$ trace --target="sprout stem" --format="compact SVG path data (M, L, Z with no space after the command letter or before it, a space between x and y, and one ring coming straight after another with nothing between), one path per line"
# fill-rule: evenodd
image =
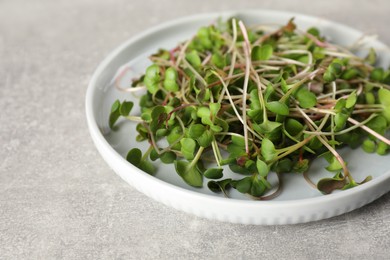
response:
M246 113L247 91L249 79L250 70L251 66L250 45L246 29L242 21L239 21L239 25L241 30L242 31L245 42L244 47L244 51L246 63L244 80L243 91L242 112L244 131L245 149L248 155L249 154L248 135L248 128L246 120Z

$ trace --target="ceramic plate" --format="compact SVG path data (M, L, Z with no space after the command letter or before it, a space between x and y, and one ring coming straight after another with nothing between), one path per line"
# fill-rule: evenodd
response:
M91 79L86 96L86 111L89 129L93 140L99 152L111 168L125 181L148 196L174 208L206 218L237 223L252 224L288 224L306 222L332 217L358 208L376 199L390 190L390 171L389 156L379 156L375 154L366 154L361 149L351 150L345 149L340 152L348 162L350 170L357 181L362 180L368 175L373 175L373 180L361 186L348 190L334 193L326 196L309 186L300 174L284 174L284 188L280 196L270 201L253 201L235 191L231 191L232 198L228 199L211 192L205 187L200 189L188 187L175 172L173 165L166 165L157 163L158 171L155 176L149 175L127 162L124 158L129 149L137 147L144 151L147 147L147 142L136 143L135 124L128 122L120 122L119 131L110 131L108 127L108 119L110 108L114 100L134 100L136 105L140 94L136 95L119 91L113 85L113 79L123 68L128 70L122 80L129 82L132 78L140 75L150 63L147 57L161 48L170 49L182 41L194 35L199 27L210 24L219 18L226 19L233 16L243 20L247 25L256 24L285 24L291 17L295 17L295 21L299 28L306 29L313 26L318 27L328 40L346 46L351 45L364 34L346 26L319 18L293 13L264 10L205 14L179 19L151 29L129 40L113 51L100 65ZM325 162L317 158L311 165L310 176L315 181L330 175L324 168ZM382 66L389 66L390 56L385 44L373 40L368 44L375 48L381 58L380 62ZM131 113L137 114L140 110L135 107ZM365 55L366 49L359 54Z

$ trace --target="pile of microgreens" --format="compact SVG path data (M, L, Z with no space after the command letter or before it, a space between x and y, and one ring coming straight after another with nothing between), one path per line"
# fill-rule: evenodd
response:
M273 188L267 178L271 170L280 178L281 173L303 173L308 182L326 195L336 189L348 189L370 180L370 176L360 182L355 181L348 169L347 164L335 149L344 146L355 148L361 145L365 152L383 154L387 153L390 143L384 136L390 124L390 71L375 67L376 55L372 48L366 58L360 58L345 48L327 42L314 27L305 32L297 29L292 19L285 25L276 30L265 26L244 27L243 22L231 19L227 22L200 28L196 35L171 50L161 50L150 57L152 63L140 79L133 81L130 92L146 88L147 92L140 98L141 116L129 116L133 102L115 100L108 123L112 129L119 116L139 123L136 128L138 132L137 141L148 140L150 147L144 154L137 148L131 149L127 155L127 160L141 169L151 174L155 171L155 166L150 162L159 159L164 163L174 164L177 173L188 184L195 187L202 187L204 178L209 179L207 186L214 192L222 192L227 196L229 187L257 199L269 199L280 193L280 179L275 194L264 195ZM327 170L334 173L334 177L322 179L314 185L306 175L311 161L318 156L324 157L329 163ZM228 165L232 171L243 175L240 179L223 178L223 165Z

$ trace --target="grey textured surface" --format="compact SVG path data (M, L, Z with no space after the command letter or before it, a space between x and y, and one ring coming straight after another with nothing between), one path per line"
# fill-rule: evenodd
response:
M215 0L181 1L106 1L102 0L58 1L45 0L37 1L0 0L0 236L0 259L181 259L185 258L280 259L330 259L343 258L384 259L390 256L390 193L369 205L338 217L313 223L290 226L247 226L216 222L198 218L169 208L148 198L125 183L111 171L98 154L89 136L84 113L84 100L87 83L96 66L114 47L145 29L176 17L203 12L232 9L263 8L289 10L315 15L347 24L368 33L377 33L382 41L390 44L389 23L390 2L386 0L358 1L309 1L219 1Z

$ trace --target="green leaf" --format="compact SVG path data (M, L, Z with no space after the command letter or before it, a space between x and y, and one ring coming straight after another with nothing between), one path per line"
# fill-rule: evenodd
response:
M147 139L148 135L148 130L141 124L137 124L136 129L136 130L139 134L142 137L146 139Z
M273 51L273 47L269 44L265 44L261 46L255 46L252 50L252 60L268 60L272 57Z
M142 154L141 150L137 148L132 148L128 153L126 157L126 160L138 168L150 174L154 174L156 170L155 166L153 164L146 160L142 160Z
M221 165L229 165L235 163L236 163L236 158L231 157L227 157L229 158L223 159L220 161Z
M169 134L169 130L164 128L160 129L159 128L156 132L156 137L159 138L167 136Z
M295 119L291 118L287 118L285 122L285 126L284 124L286 130L291 136L295 136L300 133L303 129L304 127L300 122Z
M198 30L197 35L197 36L202 46L206 49L211 49L213 46L213 44L210 38L209 28L205 27L202 27Z
M176 108L168 104L166 105L164 105L165 111L167 113L172 113L171 117L174 117L175 116L175 112L173 110Z
M390 85L390 69L388 69L385 73L383 77L382 83L387 84L385 85Z
M241 148L245 149L245 138L243 136L239 136L233 135L231 137L232 144L233 144L240 147Z
M179 98L175 97L171 98L168 104L169 105L173 107L177 107L181 105L181 100Z
M302 55L304 56L300 56L297 60L297 61L307 64L309 63L309 57L306 55Z
M313 48L313 58L317 60L320 60L325 58L324 48L316 46L316 47Z
M147 89L151 94L155 94L158 90L159 89L160 75L160 70L158 65L152 64L154 65L150 65L146 70L144 81L144 83Z
M298 100L301 107L304 108L309 108L313 107L317 104L317 100L316 95L304 87L303 87L299 89L295 94L296 99Z
M329 164L326 168L328 171L335 172L342 170L343 168L341 164L334 155L328 152L323 155L325 159L326 159Z
M357 99L357 96L356 91L353 91L348 97L346 101L346 103L345 107L349 109L350 108L354 107L356 103Z
M235 187L240 193L244 193L244 194L249 192L251 188L252 184L252 178L250 177L246 177L238 181Z
M265 104L266 108L270 111L274 113L279 115L283 115L285 116L289 115L289 109L287 105L278 101L273 101Z
M133 107L134 103L130 101L123 101L121 105L120 104L120 108L119 111L121 116L128 116L131 111Z
M215 118L221 107L221 104L219 103L211 103L209 104L210 110L211 115Z
M217 68L222 69L226 66L225 58L218 52L214 52L211 58L212 65L213 63Z
M227 151L234 157L238 157L246 155L245 146L246 145L242 146L241 144L239 145L232 143L227 146Z
M390 91L384 88L382 88L378 90L378 97L379 103L381 103L383 107L384 110L383 110L382 114L386 119L389 125L390 123Z
M152 57L158 57L165 60L169 60L170 58L170 56L169 51L168 51L164 49L159 49L157 53L152 55Z
M339 175L341 174L336 174L335 177L331 178L324 178L320 180L317 184L317 189L321 191L324 194L329 194L333 192L334 190L338 189L342 189L345 185L346 184L346 180Z
M256 164L257 170L260 175L260 176L265 177L267 176L269 172L269 168L267 164L263 161L259 159L257 159Z
M262 109L258 109L252 110L253 109L248 109L247 111L247 115L255 122L262 122L263 120L263 111Z
M268 84L265 91L264 92L263 96L265 101L268 101L270 98L275 92L275 90L272 84Z
M138 134L136 137L136 141L139 142L143 141L147 139L145 136Z
M151 113L151 116L152 120L150 124L150 128L152 132L156 132L163 124L164 126L165 120L166 120L168 115L167 114L165 111L165 108L162 106L158 106L154 107Z
M151 110L149 109L145 110L141 115L141 119L148 123L150 123L152 120L151 114Z
M165 89L171 92L175 92L179 91L179 87L176 81L177 81L178 75L177 71L174 68L170 67L165 72L165 77L164 82L163 84Z
M320 35L320 34L319 30L315 27L312 27L308 29L307 32L308 33L316 37L319 37Z
M222 131L222 127L215 125L210 125L210 129L214 132L221 132Z
M149 156L152 161L156 161L160 156L155 149L153 149L150 154Z
M176 171L183 180L188 184L194 187L202 187L203 183L203 179L201 173L196 166L192 166L192 168L190 163L185 161L179 161L175 160L174 163Z
M113 104L111 108L110 116L109 117L109 127L112 129L115 123L118 119L120 116L120 111L119 113L120 105L120 101L118 100L116 100Z
M138 168L139 168L149 174L153 175L156 171L156 167L150 162L146 160L143 161L142 160L138 166Z
M337 113L334 117L335 127L334 131L339 131L345 128L346 123L349 117L350 116L343 113L339 112L341 113Z
M181 146L181 152L183 155L187 160L191 160L194 159L194 155L196 147L196 141L190 138L183 138L180 140Z
M195 50L190 51L192 52L187 53L185 57L188 62L196 69L199 69L201 66L201 60L197 51Z
M199 107L197 111L197 116L201 118L202 123L206 125L213 126L213 122L211 120L210 115L211 117L211 112L209 108L207 107Z
M257 170L255 161L248 159L245 162L244 167L250 172L256 172Z
M141 111L142 113L144 109L150 108L154 106L154 104L152 98L152 94L151 94L148 92L140 98L139 105L141 107Z
M251 172L247 169L236 164L229 164L229 166L230 170L236 173L247 175L245 174L251 174Z
M141 150L137 148L132 148L128 153L126 157L126 160L135 166L137 166L138 167L141 161L142 155L142 154Z
M307 171L309 167L309 161L308 159L304 159L302 160L298 160L293 166L293 167L292 171L298 173L303 173Z
M388 123L386 119L383 115L380 115L370 120L366 125L373 130L378 133L382 135L384 135L387 129L387 127ZM375 139L377 138L372 135L368 135L373 139Z
M373 141L367 138L362 144L362 149L367 153L374 153L376 149L376 143Z
M282 77L281 82L281 88L283 92L283 93L287 93L290 88L291 90L291 85L288 85L284 79Z
M205 130L201 136L196 139L196 140L201 147L208 147L210 146L213 139L213 135L211 131L209 130Z
M262 140L261 149L261 153L263 157L266 161L270 161L276 158L277 157L277 153L274 145L269 139L265 138Z
M173 163L176 159L176 157L177 157L175 153L171 151L167 151L169 152L166 152L160 155L160 159L163 163L168 164L169 164Z
M203 88L199 90L197 89L195 89L196 94L196 98L199 102L200 103L206 102L210 100L210 97L212 93L211 92L209 88Z
M220 118L216 117L214 120L214 124L217 126L220 126L223 132L227 132L229 128L229 124L224 120ZM221 137L223 137L222 135Z
M355 68L350 68L346 70L341 74L341 78L345 80L350 80L356 78L358 75L359 77L360 72Z
M267 134L272 132L276 130L277 129L282 126L282 124L278 122L269 121L265 121L261 124L257 125L258 124L253 124L253 126L254 130L262 134Z
M273 166L273 171L275 171L277 173L287 173L292 171L293 165L292 161L289 159L287 157L276 162Z
M365 99L367 104L375 104L375 95L371 92L365 92L364 95L365 95Z
M389 145L383 142L384 141L380 141L377 143L377 147L376 152L378 155L386 155L389 148Z
M342 62L337 61L333 61L326 70L323 76L323 79L325 83L329 83L337 79L341 75L342 71L343 64L340 63Z
M250 191L250 194L255 197L259 197L263 195L267 188L265 184L260 180L256 177L254 177L252 183Z
M313 137L315 138L312 138L309 142L307 146L311 149L314 150L319 150L322 146L323 148L323 144L319 140L317 137ZM307 137L306 135L305 137Z
M223 177L223 169L221 168L211 168L207 169L204 173L204 176L209 179L218 179Z
M230 179L226 179L219 181L209 181L208 183L208 187L211 191L216 193L223 192L226 197L228 197L225 190L229 188L232 181L232 179L228 178Z
M197 116L201 118L207 117L209 118L211 114L210 109L206 107L202 106L203 107L199 107L197 110Z
M353 149L355 149L361 146L362 142L361 137L362 137L361 133L357 132L360 130L356 130L344 134L338 135L336 137L338 142L339 141L342 143L346 144L352 148Z
M250 93L250 107L255 110L261 110L262 108L258 94L258 89L253 89Z
M336 103L336 105L334 107L335 112L342 112L343 108L345 108L346 104L346 100L344 99L339 99Z
M182 130L180 126L175 126L170 132L167 136L166 138L169 144L171 145L175 142L180 138L181 138L182 134ZM171 148L174 149L179 150L181 149L181 145L179 141L178 143Z
M204 125L200 124L194 124L192 125L191 125L188 131L188 136L191 138L196 139L200 137L204 133L206 129Z
M372 70L370 75L370 79L375 81L379 81L379 82L383 80L384 76L384 72L383 68L376 68Z
M164 113L165 113L165 108L162 106L155 106L152 110L151 112L151 116L153 120L158 120L160 115Z

